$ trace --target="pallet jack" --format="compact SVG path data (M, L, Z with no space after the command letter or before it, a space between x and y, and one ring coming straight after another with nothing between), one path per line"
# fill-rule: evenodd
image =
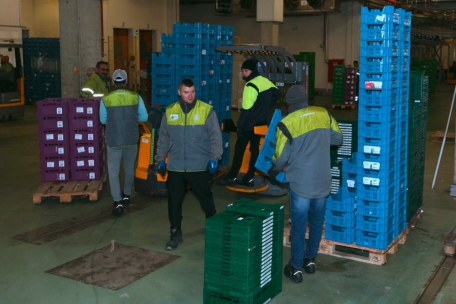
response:
M258 62L258 70L260 74L273 82L282 91L282 96L275 108L287 108L284 98L285 94L289 87L298 83L304 83L307 89L308 75L308 71L307 64L302 62L296 62L295 58L283 48L274 46L250 45L226 45L222 46L216 46L216 51L239 54L243 55L246 60L255 58ZM228 190L246 193L260 193L265 195L278 196L284 195L288 193L288 185L267 178L267 173L272 165L272 156L275 151L275 128L277 124L284 116L282 112L288 112L276 109L269 126L259 126L254 129L255 134L262 136L260 143L260 154L256 163L257 170L254 177L254 187L248 187L241 185L234 186L230 185L225 186ZM241 179L248 169L250 156L249 145L246 148L238 177ZM222 131L227 132L236 132L237 129L232 119L227 119L222 122Z

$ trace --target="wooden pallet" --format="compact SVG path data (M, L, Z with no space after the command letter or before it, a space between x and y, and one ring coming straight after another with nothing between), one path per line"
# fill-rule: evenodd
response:
M444 254L449 257L454 257L456 252L456 226L448 235L444 241Z
M103 189L103 184L107 179L107 174L105 173L100 180L78 181L56 182L46 182L41 184L38 188L33 194L33 204L41 204L43 199L47 197L58 197L61 204L62 203L70 203L74 197L79 196L89 196L89 201L97 201L98 197L99 191Z
M337 104L332 104L332 108L335 109L339 109L337 108L344 109L349 109L353 110L356 109L356 105L351 105L339 104L341 105Z
M435 133L431 135L431 141L434 142L442 142L444 137L445 137L445 132L443 131L436 131ZM453 132L447 132L446 137L446 142L453 143L455 142L455 133Z

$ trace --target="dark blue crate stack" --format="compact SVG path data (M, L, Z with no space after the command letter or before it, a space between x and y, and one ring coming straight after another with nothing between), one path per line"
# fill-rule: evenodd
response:
M74 99L56 99L45 99L37 102L38 112L38 129L40 154L40 173L42 182L70 181L70 157L68 125L68 118L69 112L68 103Z
M220 123L224 119L231 118L232 78L233 56L225 53L215 52L215 46L233 44L234 38L234 27L197 23L192 24L184 23L175 23L173 27L173 33L161 36L162 53L157 53L152 55L151 73L152 77L152 106L159 104L166 106L178 100L177 88L181 80L185 78L191 79L195 82L196 95L198 99L212 105ZM224 135L224 145L223 158L218 165L222 167L230 164L230 156L229 137Z
M205 261L204 280L204 303L266 303L282 291L282 266L283 260L282 247L284 216L284 206L280 204L265 204L252 201L248 199L243 199L228 206L226 211L218 214L206 221Z
M68 117L70 142L69 140L71 169L71 180L99 180L106 171L106 150L104 138L104 128L99 120L99 112L100 98L89 99L80 98L75 101L68 103L69 114Z
M357 158L357 200L356 245L379 249L386 249L391 242L400 234L405 227L405 206L407 183L406 177L407 167L407 122L408 111L407 107L409 78L408 69L404 69L404 65L408 60L410 45L410 40L402 39L410 33L410 14L401 9L395 9L391 6L386 6L381 10L370 10L364 6L361 11L360 72L359 107L359 142Z
M24 64L24 89L25 99L27 103L35 102L46 98L61 97L61 81L60 58L60 42L59 38L23 38Z

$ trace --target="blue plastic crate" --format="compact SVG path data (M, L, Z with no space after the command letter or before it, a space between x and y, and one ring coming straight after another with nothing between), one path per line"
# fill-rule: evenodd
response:
M369 184L369 185L382 186L391 185L395 183L396 179L396 171L394 165L392 169L386 169L372 170L361 167L358 168L358 180L362 180L364 185Z
M176 56L175 62L176 64L193 65L200 65L202 62L204 56L198 55L192 54L194 55L185 55L178 54L174 55Z
M334 210L329 209L327 208L325 213L326 219L326 223L330 225L334 225L344 227L354 227L356 223L356 212L345 212Z
M398 45L388 46L381 46L374 45L370 46L361 46L360 49L360 56L372 57L387 56L399 56L400 54L399 46Z
M335 225L330 224L326 224L325 227L325 239L344 243L351 244L355 242L356 228L357 227L343 227Z
M359 97L358 102L359 104L376 106L389 105L394 105L399 101L399 97L401 92L397 89L373 90L367 90L360 87L359 92Z
M384 233L388 231L394 230L395 220L393 213L387 217L380 217L364 215L357 213L356 225L357 229L362 229L360 230L366 231Z
M375 122L384 122L382 123L389 122L384 125L388 125L392 121L397 119L396 110L396 105L369 106L365 105L359 105L359 119L364 121Z
M162 64L173 66L175 63L175 58L176 58L174 54L171 54L163 52L161 53L152 53L152 60L151 58L152 63L157 65Z
M269 140L265 138L261 147L260 153L257 160L255 164L255 167L262 172L266 174L272 166L272 157L276 150L276 147L275 142Z
M383 139L367 138L360 136L358 138L358 152L369 154L375 154L380 155L384 154L388 155L396 151L396 140L394 139L387 140Z
M363 73L373 74L374 73L394 73L399 71L399 67L400 59L399 57L369 57L361 56L360 59L360 72Z
M193 35L198 34L209 34L210 30L210 26L209 24L201 23L196 23L192 24L186 23L182 23L176 22L178 23L173 24L173 33L184 34L189 34Z
M155 85L175 85L175 76L173 75L159 75L161 76L156 75L152 75L152 84Z
M378 186L372 185L372 178L366 177L358 181L358 198L360 199L378 201L386 201L390 200L394 198L396 194L395 189L396 191L396 185ZM366 185L364 182L365 179Z
M370 26L366 24L362 24L361 28L361 32L360 39L362 41L387 41L385 40L395 41L399 40L400 37L403 36L401 32L399 30L399 26L395 26L387 30L383 30L376 27Z
M358 214L368 216L378 217L382 217L386 218L390 216L394 215L395 207L395 200L394 198L388 201L375 201L359 199L358 202Z
M369 158L365 159L364 155L360 155L358 161L359 165L358 169L357 174L365 170L388 170L395 169L396 167L397 159L397 155L394 153L389 155L389 156L385 161L373 160Z
M332 194L327 198L326 203L326 208L332 210L343 212L353 212L357 209L357 205L356 192L354 189L350 189L344 186L341 186L336 194Z
M364 5L361 9L361 24L374 24L372 25L380 24L380 25L384 24L388 24L395 25L400 24L400 14L396 12L393 6L385 6L382 10L374 9L370 10Z
M388 123L375 122L367 121L360 117L358 126L359 134L363 134L365 136L369 138L382 139L388 139L396 137L398 127L397 126L397 121L391 121Z
M177 95L176 91L177 91L175 86L173 85L154 84L152 84L152 94L155 95L171 95L175 94Z
M393 73L371 74L367 74L361 73L359 78L360 88L367 90L385 90L394 89L398 87L399 83L399 73Z
M394 240L395 234L394 228L390 230L385 233L372 232L368 231L364 231L358 228L356 230L356 245L371 248L383 250L388 248L389 244Z
M351 157L352 158L343 158L342 161L342 170L343 172L352 173L357 173L357 161L358 153L356 152L354 152Z

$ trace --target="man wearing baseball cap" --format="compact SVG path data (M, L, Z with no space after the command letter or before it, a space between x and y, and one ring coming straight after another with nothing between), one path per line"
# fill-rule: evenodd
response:
M100 104L100 119L101 123L106 125L105 137L107 145L107 163L109 180L114 207L112 215L121 215L124 211L123 207L129 204L132 187L134 180L134 167L138 150L139 134L138 122L147 120L148 116L143 100L139 94L130 90L126 86L128 81L126 71L118 68L113 74L113 80L114 90L102 97ZM123 191L121 191L119 178L120 164L123 158L124 173L125 174Z

